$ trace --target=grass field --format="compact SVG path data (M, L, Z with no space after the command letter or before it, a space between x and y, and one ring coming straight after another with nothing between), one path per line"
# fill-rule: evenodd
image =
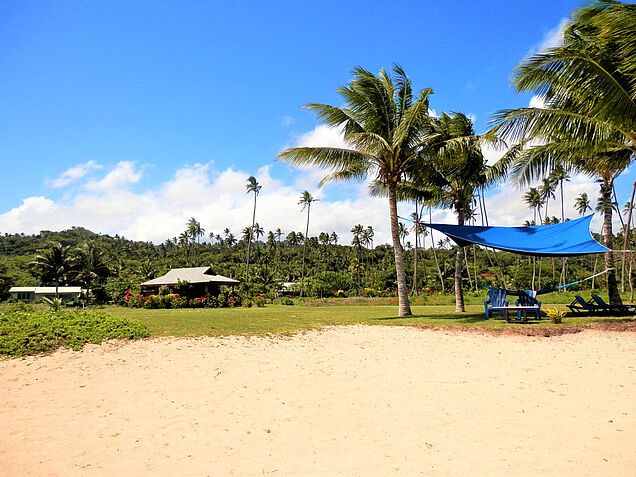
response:
M549 327L554 330L597 324L601 327L617 323L636 324L634 317L581 317L568 314L561 324L555 325L545 318L540 321L532 321L528 324L506 323L499 315L496 319L485 320L483 305L468 305L466 314L455 313L453 305L412 305L413 315L407 318L398 318L396 305L372 305L368 301L364 305L356 304L324 306L291 305L268 305L263 308L179 309L135 309L119 307L107 307L107 311L117 316L137 319L147 326L152 336L180 336L203 335L217 336L234 334L243 335L285 334L332 325L363 324L370 325L409 325L423 327L448 327L481 328L494 331L512 328L530 333Z

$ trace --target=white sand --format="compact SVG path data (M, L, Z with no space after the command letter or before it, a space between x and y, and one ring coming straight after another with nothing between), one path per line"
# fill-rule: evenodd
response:
M596 475L621 476L636 475L636 334L589 331L558 337L493 336L473 333L420 330L414 328L353 326L332 328L288 338L226 338L166 339L87 346L82 352L60 351L52 355L0 362L0 476L138 475L195 476L257 475L300 476L316 475L377 476L394 475Z

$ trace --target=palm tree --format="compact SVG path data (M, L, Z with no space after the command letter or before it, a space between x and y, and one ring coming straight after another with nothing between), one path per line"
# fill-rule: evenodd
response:
M591 211L592 209L590 205L590 201L588 197L587 193L584 192L577 196L575 200L575 208L579 214L579 215L583 216L589 210Z
M350 230L353 235L351 243L356 249L358 252L358 262L363 263L362 257L362 253L361 249L363 242L363 238L364 228L362 224L357 224Z
M257 197L262 187L257 181L254 176L250 176L247 180L246 189L246 193L254 193L254 201L252 223L252 229L253 229L255 222L256 205ZM246 286L249 291L249 274L250 254L250 250L252 234L250 234L247 246L246 269L245 276Z
M473 214L471 205L477 192L487 184L486 167L479 144L480 138L475 134L471 118L461 113L443 114L432 121L432 132L426 140L426 147L423 153L425 160L421 168L413 174L414 183L421 191L422 197L430 204L452 209L457 216L458 225L464 225L465 221ZM455 259L455 284L456 312L465 312L462 285L462 264L464 260L464 247L458 246Z
M97 247L94 241L88 241L79 247L74 258L74 267L77 272L76 278L86 287L86 302L88 303L93 284L108 277L110 273L105 256L104 252Z
M409 235L409 231L405 224L403 222L399 222L398 227L398 232L402 247L404 248L404 246L405 238Z
M545 221L547 221L549 217L548 208L549 204L549 200L555 198L555 194L556 182L553 178L551 173L549 177L543 178L542 183L539 189L540 194L543 201L545 205Z
M421 147L420 138L430 122L429 116L428 97L433 91L427 88L414 97L410 80L401 68L395 64L393 68L395 79L383 69L376 76L360 67L354 69L352 82L338 90L345 103L345 108L313 103L306 106L329 126L342 128L347 147L296 147L284 152L278 157L297 165L310 164L332 170L322 181L360 179L372 174L388 193L390 222L397 276L399 311L400 316L410 315L402 250L398 226L397 203L398 186L405 178L408 171L418 160Z
M549 179L560 186L561 210L561 221L565 222L564 209L563 181L569 181L570 176L562 165L556 165L553 169L550 174ZM546 217L547 215L547 204L546 206ZM554 197L554 195L551 196Z
M337 245L338 243L339 236L337 235L335 231L333 231L330 235L330 241L332 244Z
M47 282L50 281L55 283L55 298L59 297L59 288L60 282L65 282L69 276L73 269L73 259L72 259L69 246L64 246L58 243L45 250L34 258L31 263L37 270L43 281Z
M310 214L310 209L312 202L319 201L316 199L306 190L301 194L298 204L303 206L302 209L303 210L307 209L306 231L305 235L305 239L303 245L302 269L301 276L301 298L304 294L304 289L305 267L306 248L308 235L309 222Z
M523 197L524 201L533 209L533 220L536 224L537 213L538 211L539 219L539 223L543 223L541 216L541 208L543 204L543 200L542 195L539 189L533 187L529 189L527 193Z
M525 108L498 111L495 116L496 125L486 136L496 136L517 145L496 165L499 171L513 164L515 175L526 183L557 165L561 165L568 171L576 170L600 179L604 219L604 243L611 250L604 255L610 303L622 303L617 286L612 249L612 208L611 194L615 178L630 164L636 152L636 84L633 80L636 67L636 5L601 0L575 11L572 23L565 32L562 46L543 51L526 59L515 71L513 81L518 91L532 91L547 105L543 108ZM540 145L527 147L533 141L539 141Z
M199 243L200 237L205 234L205 229L201 228L201 224L192 216L187 223L186 231L191 238Z

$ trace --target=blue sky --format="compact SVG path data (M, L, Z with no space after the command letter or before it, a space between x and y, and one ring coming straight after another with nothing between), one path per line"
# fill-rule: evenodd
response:
M3 173L0 177L0 232L32 232L82 225L103 233L123 233L132 238L159 241L180 233L188 217L195 216L211 232L228 226L236 233L251 220L243 186L247 175L254 174L263 182L261 222L266 228L303 229L297 198L306 187L322 200L316 207L316 227L345 233L357 222L376 227L381 238L388 232L385 205L365 196L362 185L334 186L316 191L316 171L298 171L274 160L284 148L311 140L334 140L301 105L311 102L339 104L336 88L349 82L351 69L358 65L375 72L399 62L411 77L416 89L432 87L431 108L436 111L460 111L474 116L477 132L485 131L491 111L528 105L531 96L514 93L509 81L511 71L523 57L550 42L564 20L581 1L540 1L360 2L216 2L6 1L0 4L0 155ZM530 212L519 204L520 211L501 211L501 221L505 224L529 218ZM628 177L619 182L619 203L628 201ZM571 193L587 190L596 198L596 187L579 180ZM497 202L504 190L490 192ZM451 219L440 212L440 220Z

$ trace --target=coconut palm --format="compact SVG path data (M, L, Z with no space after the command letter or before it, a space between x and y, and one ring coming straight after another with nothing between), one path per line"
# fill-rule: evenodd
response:
M338 243L339 236L337 235L335 231L330 234L330 243L337 245Z
M420 168L412 173L413 183L421 192L421 197L429 204L452 209L457 216L458 225L463 225L473 212L471 205L477 192L487 184L486 167L479 143L480 139L475 133L471 119L461 112L450 115L443 113L439 117L433 118L431 132L425 140L426 146L422 153L424 159ZM456 312L465 312L462 285L462 270L464 258L464 248L458 246L455 263L455 282Z
M252 220L252 230L255 223L255 218L257 197L262 187L257 181L254 176L250 176L247 180L246 187L246 193L253 193L254 195L253 215ZM246 267L245 278L246 286L249 291L249 276L250 254L250 250L251 244L252 234L250 234L247 246Z
M362 254L363 236L364 230L364 226L360 224L357 224L350 230L353 235L351 243L356 249L358 252L358 259L359 263L363 263Z
M590 205L590 201L588 197L587 193L584 192L577 196L575 200L575 208L579 214L579 215L583 216L588 210L591 211L592 209Z
M564 210L564 205L563 182L569 182L570 176L562 165L556 165L551 171L548 179L552 181L555 185L559 185L560 189L561 209L561 221L564 222L565 221ZM546 217L547 215L547 204L546 206ZM554 199L554 194L552 196Z
M53 282L55 285L55 298L59 297L59 285L67 280L73 270L73 261L69 246L64 246L58 243L45 250L34 258L31 263L37 270L43 281L48 282Z
M187 227L186 230L188 234L191 238L199 243L201 237L205 234L205 230L201 226L200 222L198 222L195 217L191 217L187 223Z
M304 295L304 288L305 266L306 249L308 233L309 225L311 203L319 200L313 197L309 192L305 190L301 195L298 204L303 206L302 209L303 210L307 209L307 214L305 240L303 244L302 268L301 275L301 293L300 297Z
M556 182L552 179L552 173L550 176L543 178L541 186L539 187L539 191L542 199L545 205L545 220L549 219L549 214L548 210L549 204L550 199L554 199L555 197Z
M614 180L632 161L636 152L636 84L633 80L636 69L636 6L605 0L600 0L574 12L572 24L565 31L562 46L542 51L526 59L515 71L513 81L518 91L533 91L546 106L542 108L524 108L500 111L495 114L496 125L486 136L496 136L514 144L513 153L505 155L496 167L499 171L513 164L513 172L522 181L529 182L559 164L567 170L583 172L600 180L604 219L604 241L607 248L612 248L612 205L611 196ZM621 303L616 281L613 252L604 254L610 303Z
M536 221L537 215L537 211L539 216L539 223L543 223L541 216L541 208L543 204L543 200L542 195L538 188L530 188L526 194L524 194L523 199L529 207L533 208L533 222L537 223Z
M106 257L103 251L97 247L94 241L89 241L79 246L74 258L74 267L77 273L76 277L79 282L83 284L86 289L86 302L90 301L90 294L94 283L107 278L110 273L107 263Z
M283 152L279 157L297 165L313 164L331 171L322 181L361 179L371 175L386 188L389 202L389 213L397 276L399 311L400 316L410 315L402 250L399 234L397 208L397 189L409 170L419 158L421 136L429 124L428 107L428 97L433 91L427 88L414 97L410 80L401 68L395 64L393 68L395 78L382 69L377 76L359 67L354 70L352 82L338 90L345 103L344 108L314 103L307 105L327 125L342 129L347 147L296 147Z

